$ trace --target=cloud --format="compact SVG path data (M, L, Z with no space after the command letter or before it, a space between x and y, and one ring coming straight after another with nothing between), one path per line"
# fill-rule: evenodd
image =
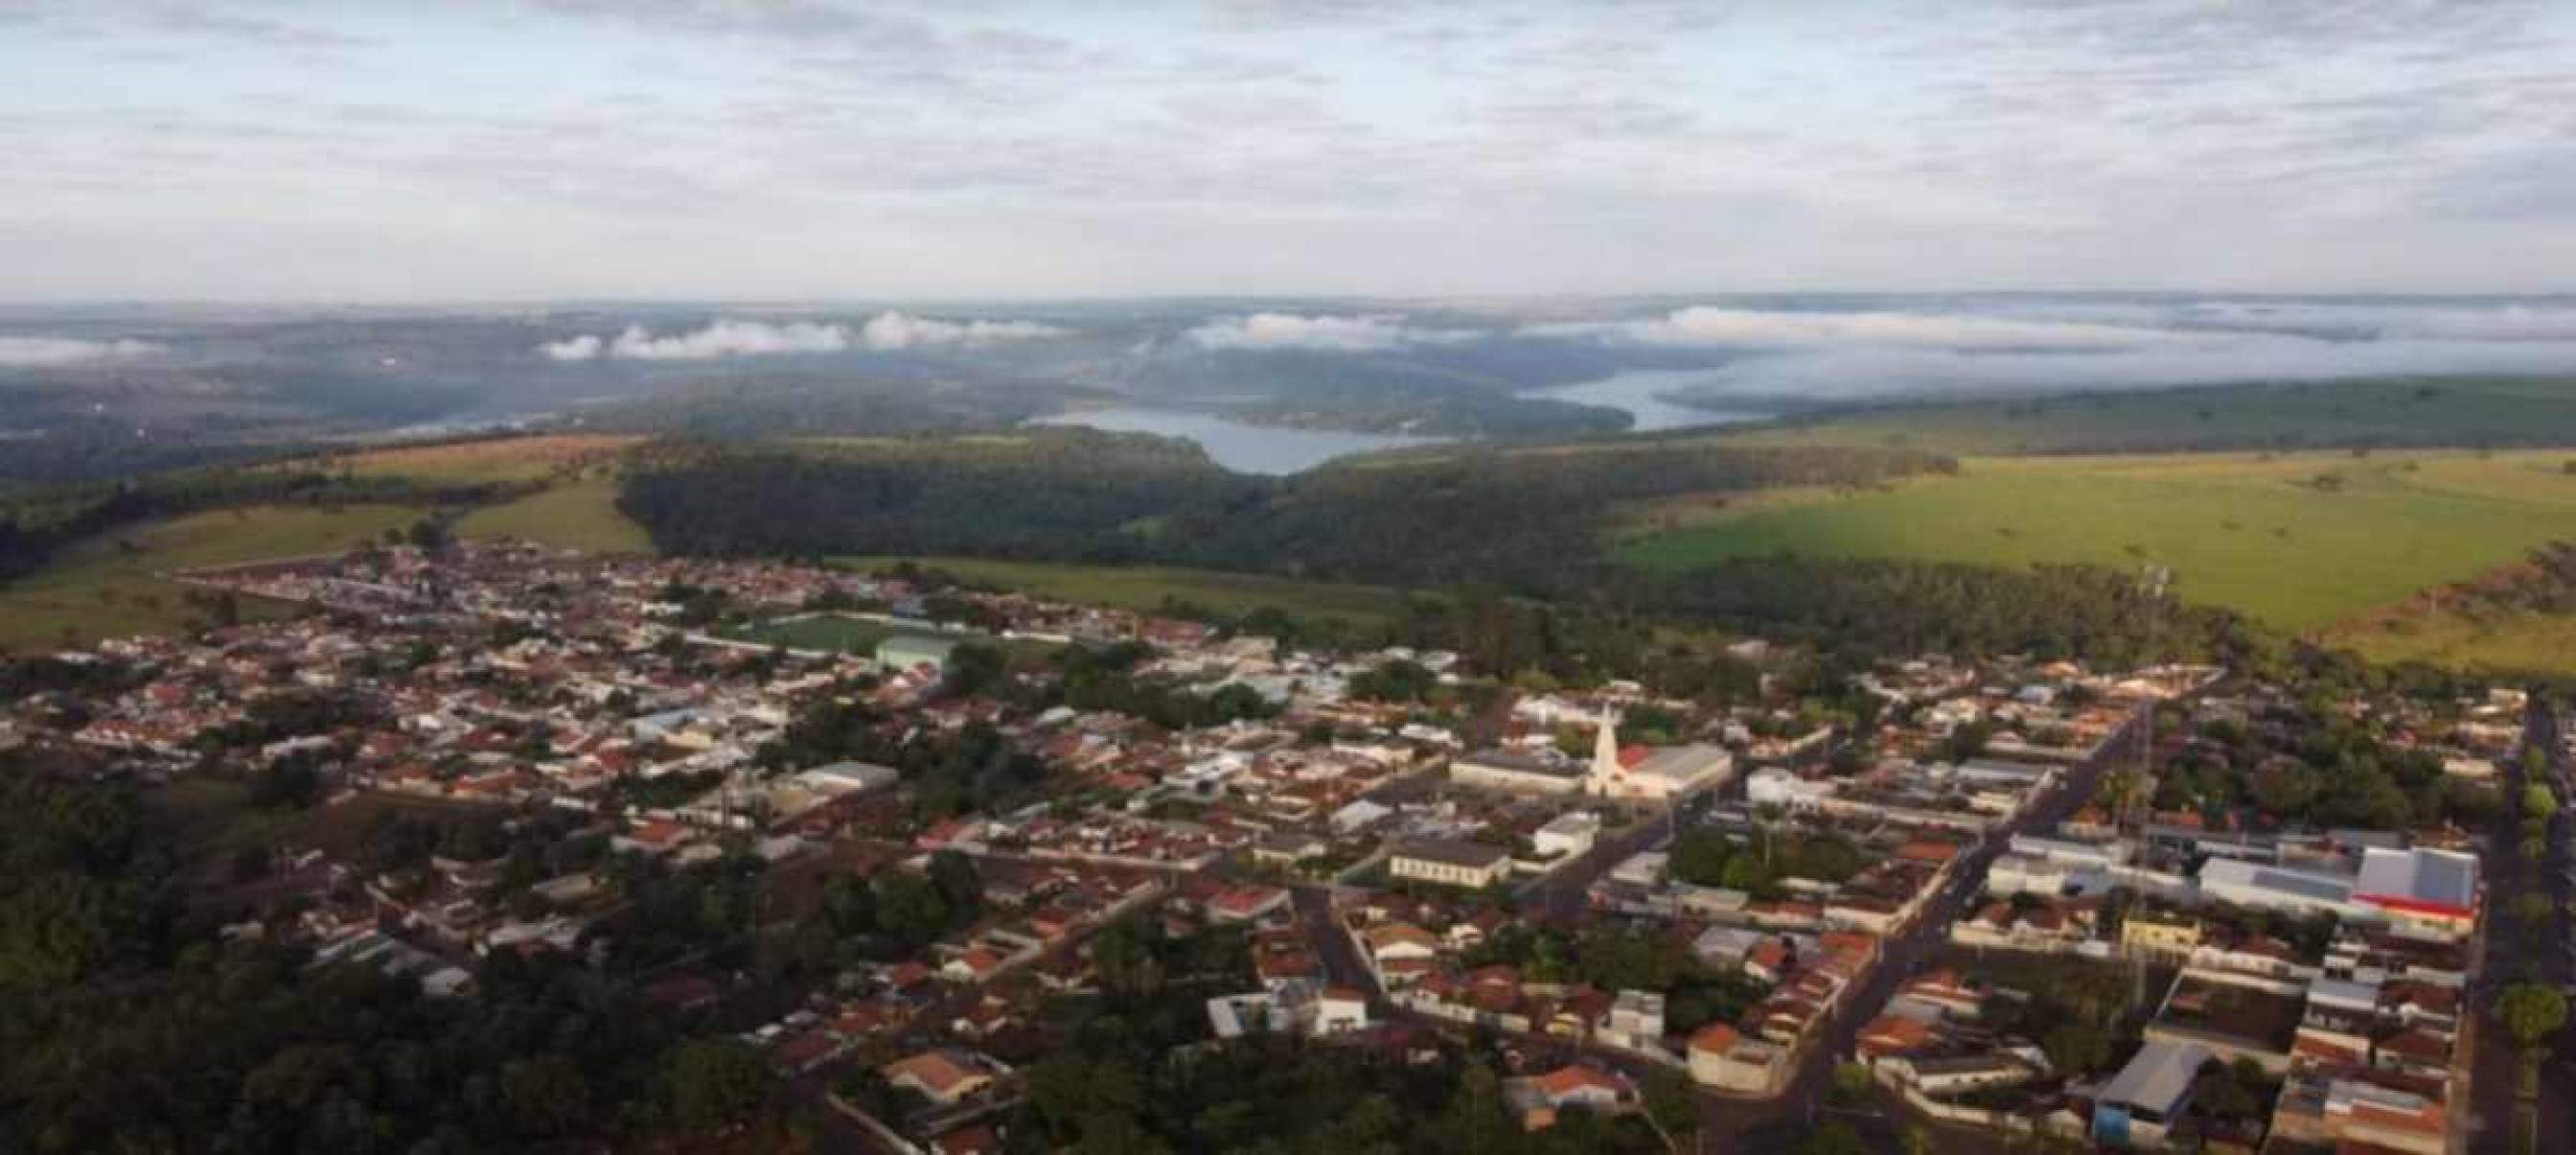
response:
M658 338L639 325L631 325L609 344L607 353L615 358L638 360L711 360L725 357L842 352L851 346L846 326L805 322L771 323L720 319L696 331Z
M1799 396L1824 400L2049 393L2267 381L2303 381L2445 375L2541 376L2576 372L2576 341L2336 340L2259 333L2191 346L2159 346L2086 352L1998 351L1882 347L1798 351L1751 356L1721 367L1692 392L1713 396Z
M1692 307L1653 317L1532 324L1518 330L1522 335L1726 350L1736 354L1689 391L1707 396L1792 396L1824 400L2046 393L2264 381L2301 381L2470 374L2536 376L2576 374L2576 305L2537 301L2509 302L2224 298L2185 300L2139 297L1962 299L1907 309L1811 311Z
M583 361L597 358L603 350L604 341L596 335L583 334L563 340L545 343L539 347L539 353L552 361Z
M548 359L571 362L606 358L652 361L700 361L731 357L839 353L857 350L882 352L941 346L974 346L1063 335L1067 330L1037 322L980 320L949 321L887 311L869 319L856 328L837 322L794 321L777 323L720 318L697 330L658 336L640 325L631 325L612 338L586 334L539 345L537 352Z
M1034 322L974 320L955 322L924 318L898 312L884 312L866 322L860 330L860 340L870 349L884 351L939 345L977 345L1060 336L1067 332L1059 327Z
M1378 351L1418 343L1437 343L1464 340L1479 335L1470 330L1430 330L1405 325L1400 315L1303 315L1265 312L1207 322L1185 331L1184 338L1203 348L1213 350L1310 350L1352 352Z
M1694 306L1654 318L1613 321L1552 323L1525 327L1522 332L1533 336L1586 337L1637 344L1698 347L1788 348L1868 346L1961 349L2102 349L2194 340L2182 332L2095 323L1898 312L1789 312Z
M163 347L152 342L124 339L105 341L49 337L0 337L0 367L56 367L138 359L163 352Z

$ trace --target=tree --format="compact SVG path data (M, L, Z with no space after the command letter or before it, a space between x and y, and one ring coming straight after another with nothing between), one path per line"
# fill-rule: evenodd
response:
M2126 825L2136 809L2147 797L2148 781L2143 773L2132 768L2122 768L2111 771L2101 779L2096 795L2105 806L2111 810L2115 825Z
M2113 1042L2102 1027L2092 1022L2069 1019L2051 1027L2041 1039L2042 1048L2053 1066L2061 1073L2078 1074L2098 1068L2109 1059Z
M1832 1121L1814 1132L1796 1148L1799 1155L1865 1155L1868 1149L1859 1135L1849 1124Z
M590 1089L579 1065L561 1055L550 1055L537 1058L513 1060L502 1068L501 1085L513 1119L523 1133L541 1137L558 1137L574 1134L587 1123L591 1110Z
M665 1063L665 1085L675 1124L689 1132L716 1131L744 1120L768 1097L771 1076L759 1057L746 1046L725 1038L694 1039L675 1048Z
M2538 1046L2564 1027L2569 1014L2565 996L2553 987L2537 983L2520 983L2510 987L2496 1000L2496 1015L2519 1046L2527 1050Z

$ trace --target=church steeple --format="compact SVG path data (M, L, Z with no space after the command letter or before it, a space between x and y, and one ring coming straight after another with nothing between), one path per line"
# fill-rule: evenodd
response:
M1596 742L1590 772L1596 791L1606 792L1623 771L1617 734L1615 714L1609 707L1605 706L1599 720L1596 732Z

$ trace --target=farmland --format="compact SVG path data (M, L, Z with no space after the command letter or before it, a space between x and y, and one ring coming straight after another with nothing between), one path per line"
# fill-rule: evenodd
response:
M1151 612L1176 601L1235 616L1270 607L1300 617L1337 620L1351 625L1374 626L1390 620L1401 606L1401 594L1375 587L1172 567L1087 565L1004 561L952 557L913 558L924 566L944 569L966 580L1044 597ZM855 568L876 569L905 559L889 557L841 558Z
M456 531L464 537L514 537L550 546L606 553L646 552L652 545L642 529L616 509L618 483L613 476L599 475L561 481L535 494L476 509L457 521Z
M2576 476L2564 472L2565 452L2424 452L2190 455L2161 457L1973 459L1956 478L1914 480L1878 493L1786 493L1721 507L1668 503L1630 512L1617 551L1623 561L1671 571L1721 557L1785 553L1833 557L1888 557L2018 566L2038 562L2088 562L2116 567L2170 566L2186 598L2237 609L2278 628L2306 633L2518 558L2543 541L2576 537Z
M1962 455L2113 453L2374 446L2576 446L2576 383L2549 380L2397 379L2332 382L2260 383L2010 399L1898 404L1744 427L1718 436L1744 444L1894 445Z
M86 541L65 550L44 571L0 589L0 649L18 650L139 633L163 633L185 629L201 615L182 600L182 588L161 575L170 570L345 550L417 521L420 510L388 505L260 506L213 511L153 522Z
M393 446L349 451L286 463L299 466L321 465L362 477L398 477L449 483L538 480L609 458L643 441L639 436L601 434L552 434L467 440L437 444Z

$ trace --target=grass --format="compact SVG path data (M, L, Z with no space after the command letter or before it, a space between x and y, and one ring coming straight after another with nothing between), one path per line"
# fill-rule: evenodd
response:
M0 649L22 650L91 642L102 638L177 632L192 628L200 615L182 600L182 588L162 575L172 570L343 551L415 522L420 510L388 505L355 505L342 507L263 506L213 511L147 523L71 546L40 573L0 589ZM260 602L244 602L245 614L262 612Z
M638 553L651 551L651 542L644 530L615 507L619 484L613 475L599 474L562 482L529 496L472 511L457 523L457 532L464 537L514 537L545 545L601 553Z
M1749 427L1725 436L1740 443L1906 446L1967 456L2248 447L2292 448L2349 445L2576 445L2576 384L2563 380L2389 379L2335 382L2262 383L2081 394L2055 397L1912 403Z
M953 557L912 558L925 566L945 569L967 580L1060 600L1153 612L1176 600L1232 616L1270 607L1301 618L1329 619L1362 626L1382 625L1393 618L1402 605L1402 594L1383 588L1183 568L1142 566L1130 567L1001 561ZM870 570L905 560L891 557L840 558L846 564Z
M2494 454L2386 451L2361 458L2346 453L2181 455L2154 457L1971 459L1958 477L1928 479L1862 494L1799 494L1679 512L1669 503L1630 513L1617 554L1649 569L1682 570L1727 557L1784 553L1836 557L1884 557L2016 566L2040 562L2088 562L2127 569L2152 562L2172 567L2184 597L2239 610L2278 628L2307 633L2519 558L2544 541L2576 537L2576 479L2562 473L2565 451Z
M822 615L797 619L767 622L725 630L722 636L763 645L779 645L792 649L825 651L865 655L872 654L879 643L898 632L895 628L882 623L837 615Z
M402 477L449 483L537 480L584 463L610 456L644 441L641 436L602 434L547 434L479 439L440 444L362 449L288 463L297 466L325 465L364 477Z

